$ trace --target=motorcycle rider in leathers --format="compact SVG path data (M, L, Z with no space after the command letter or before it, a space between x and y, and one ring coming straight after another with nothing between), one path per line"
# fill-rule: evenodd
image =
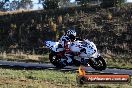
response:
M70 42L70 43L75 41L76 33L76 31L74 30L68 30L60 39L59 41L64 49L65 52L70 52L69 45L71 45L67 43ZM67 62L70 63L72 62L72 59L70 58L68 58Z
M65 52L69 52L72 53L69 48L71 43L77 40L76 35L76 31L74 30L69 30L65 33L67 34L65 34L61 37L59 41L64 49ZM72 63L72 58L67 58L68 60L67 61L68 63ZM85 49L81 49L80 52L85 52ZM92 43L88 40L85 40L90 44ZM81 58L82 63L84 59L85 58ZM67 43L71 42L70 43L70 44ZM94 50L93 54L95 52ZM81 40L80 38L79 40ZM91 48L92 48L92 47L91 46ZM78 52L78 54L79 54L79 53ZM84 61L84 63L85 63L85 62Z

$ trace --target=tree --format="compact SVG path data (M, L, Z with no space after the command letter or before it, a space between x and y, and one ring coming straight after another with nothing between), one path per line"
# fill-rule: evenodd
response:
M86 4L88 3L93 0L75 0L77 1L79 5L84 6L88 5Z
M115 4L116 2L116 6L120 7L121 5L127 1L128 0L116 0Z
M43 8L46 9L55 9L59 7L58 4L60 0L43 0L45 1L41 4L43 4Z
M79 0L81 1L78 0L81 5L85 4L90 2L90 0Z
M10 5L11 10L17 10L19 5L19 1L13 0L11 3L11 7Z
M3 9L4 2L2 1L0 1L0 10L4 10Z
M126 1L127 0L76 0L78 3L79 4L82 6L86 6L87 4L88 3L92 1L97 1L97 2L101 1L102 2L101 6L104 7L109 7L118 6L122 6L120 5Z
M30 0L21 0L19 3L19 8L28 9L32 9L33 5L32 1Z
M67 7L69 5L70 1L71 0L43 0L43 1L42 5L43 3L43 8L46 9L54 9L63 7Z
M59 4L59 8L64 7L68 7L70 4L70 0L60 0L58 6Z
M104 7L110 7L121 6L122 3L126 2L126 0L102 0L102 2L101 6Z

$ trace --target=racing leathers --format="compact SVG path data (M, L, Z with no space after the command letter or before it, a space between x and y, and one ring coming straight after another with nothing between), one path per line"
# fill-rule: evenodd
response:
M71 41L69 37L67 35L63 35L60 39L59 41L61 45L64 49L65 52L70 52L70 49L69 49ZM67 62L70 63L72 62L72 59L69 57L67 57Z

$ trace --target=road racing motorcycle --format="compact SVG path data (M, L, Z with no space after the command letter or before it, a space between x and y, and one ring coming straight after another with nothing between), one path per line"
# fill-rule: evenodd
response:
M86 66L90 65L93 69L98 70L105 70L106 68L106 63L102 56L100 54L97 50L96 45L92 42L87 39L82 40L84 41L77 40L73 42L68 42L68 48L66 49L64 49L60 43L61 42L45 41L45 47L50 49L49 59L52 64L58 68L62 68L66 66L79 66L81 65ZM68 63L69 58L71 61L72 59L71 63Z

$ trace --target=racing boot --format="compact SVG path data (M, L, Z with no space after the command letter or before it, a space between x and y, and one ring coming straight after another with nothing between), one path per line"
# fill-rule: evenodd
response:
M63 57L62 58L60 62L61 63L65 66L67 66L67 61L65 56Z
M70 67L73 63L72 60L69 56L67 59L67 63Z

